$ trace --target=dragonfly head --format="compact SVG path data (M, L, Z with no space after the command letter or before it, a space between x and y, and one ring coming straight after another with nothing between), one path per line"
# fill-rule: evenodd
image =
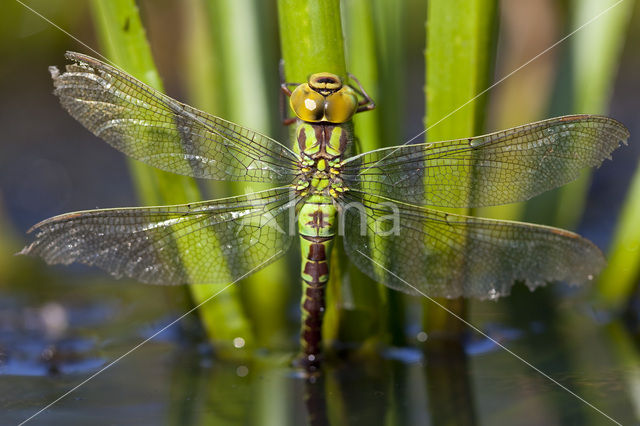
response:
M312 123L318 122L343 123L349 121L355 113L358 107L358 100L357 95L351 87L344 84L339 76L329 73L316 73L309 76L307 83L299 85L292 93L290 99L290 105L297 117L303 121Z

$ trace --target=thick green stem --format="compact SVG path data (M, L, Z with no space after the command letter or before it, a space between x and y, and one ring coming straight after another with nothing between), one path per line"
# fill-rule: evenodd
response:
M346 81L347 76L339 1L299 0L279 0L278 5L282 52L285 66L285 74L287 82L305 82L308 75L317 72L329 72L339 75ZM325 342L339 339L362 342L379 328L378 316L379 311L370 308L381 304L379 292L375 291L368 279L361 279L362 275L356 275L357 279L342 279L346 272L344 262L344 253L339 240L330 260L331 273L327 294L327 306L323 326L323 337ZM345 305L351 306L349 310L340 309ZM347 292L343 291L348 284L349 288ZM347 301L346 294L350 297Z
M91 4L94 19L102 46L108 57L121 68L146 83L159 90L163 89L159 75L154 64L151 52L134 0L94 0ZM148 205L185 203L200 200L200 193L194 179L157 170L138 162L130 161L130 168L139 197L143 203ZM253 338L237 296L237 289L230 287L222 293L200 313L204 324L212 340L216 340L221 349L233 348L233 339L240 336L248 346ZM190 287L195 303L200 303L222 288L223 286L195 285ZM183 264L188 271L192 260L206 255L197 253L198 247L181 247L177 240ZM190 255L185 254L190 249Z
M347 74L344 53L344 43L342 33L339 0L322 1L316 0L278 0L279 26L286 81L300 83L306 81L308 75L317 72L330 72L338 75L345 79ZM323 339L325 343L338 338L341 320L340 311L336 305L340 298L339 286L342 267L337 260L337 249L330 261L330 281L323 324Z
M276 50L275 37L264 37L260 21L265 17L259 2L252 0L240 0L231 2L223 0L207 0L202 8L207 26L206 39L194 46L187 47L195 58L215 56L215 64L209 63L210 72L200 72L200 81L205 80L205 87L216 89L207 93L200 93L202 88L192 85L192 92L203 104L216 106L212 113L265 134L273 134L271 114L278 101L276 96L268 96L278 92L278 78L268 79L277 75L277 62L270 64L270 69L265 69L265 55ZM239 285L255 332L258 345L274 349L285 347L288 340L286 317L282 315L288 303L291 285L285 262L277 262L243 280ZM223 186L216 182L211 188L217 198L222 189L231 194L240 194L266 189L264 185L231 182Z
M495 30L497 15L497 2L493 0L457 0L448 2L434 1L428 2L426 65L426 114L427 142L445 140L476 135L481 132L485 115L486 95L467 103L487 87L493 60ZM429 301L424 301L424 329L431 337L442 336L457 339L464 329L464 325L458 320ZM466 303L462 300L440 300L439 302L460 315L465 315ZM453 212L470 213L466 210L457 209ZM464 261L458 266L464 269ZM472 181L467 187L472 188Z
M348 71L357 78L369 95L376 103L376 109L362 114L357 114L354 118L354 128L357 132L356 147L357 152L367 152L384 146L382 133L389 123L397 123L393 116L389 116L387 120L382 120L380 96L382 92L391 93L390 99L395 95L396 101L400 97L396 82L390 82L386 77L386 73L379 68L381 64L392 63L391 58L381 49L380 42L381 33L386 34L394 29L396 33L400 31L400 26L390 19L380 21L376 19L379 1L361 0L342 1ZM351 314L343 323L341 340L376 343L390 331L394 344L402 344L403 328L401 324L403 315L400 308L395 312L389 312L388 305L391 291L364 274L351 264L348 269L352 298L349 302L352 306ZM396 336L390 326L398 323L397 341ZM397 11L403 10L403 4L394 4ZM398 63L392 70L401 68ZM378 259L382 265L385 259ZM396 134L395 139L399 140L400 136ZM391 13L385 16L391 19ZM398 108L397 113L402 113Z
M278 8L282 55L285 62L285 74L287 82L304 82L309 74L316 72L330 72L346 78L346 67L344 55L344 44L341 27L340 6L339 0L278 0Z

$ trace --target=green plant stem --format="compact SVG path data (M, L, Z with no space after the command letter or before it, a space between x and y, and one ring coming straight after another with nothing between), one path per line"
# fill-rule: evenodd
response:
M336 74L346 79L346 67L344 55L344 43L342 33L339 0L278 0L278 10L282 55L285 62L285 74L287 82L304 82L309 74L316 72L328 72Z
M275 52L274 38L261 36L259 20L264 16L255 0L240 0L231 2L223 0L206 0L206 15L212 43L212 52L201 51L199 56L216 55L216 70L207 79L214 78L215 94L208 95L218 97L216 114L265 134L272 134L270 111L277 105L277 99L270 99L268 93L276 93L278 89L277 80L267 82L267 76L276 74L277 66L273 63L273 70L264 70L264 55L270 51ZM274 349L285 347L289 339L284 312L289 301L291 283L285 262L277 262L246 278L239 284L256 337L258 345ZM232 182L224 186L233 194L241 194L266 189L266 185L239 183ZM214 193L220 186L213 187Z
M339 0L324 1L314 0L279 0L278 6L281 43L287 81L299 83L306 81L308 75L317 72L330 72L340 76L347 82L347 77ZM371 329L375 330L378 312L373 312L370 307L380 305L378 293L368 280L362 280L360 275L355 275L356 279L348 279L346 265L340 239L335 244L331 259L331 271L327 294L327 308L324 316L323 337L325 344L342 339L361 343L365 341ZM359 324L369 324L365 333ZM343 306L356 307L346 311ZM366 306L364 310L357 309Z
M427 19L426 80L426 125L428 142L472 136L480 133L485 115L486 96L482 96L460 109L455 111L487 87L492 65L497 9L497 2L493 0L455 0L450 2L429 1ZM431 302L425 300L423 323L425 330L430 337L439 336L456 341L464 330L464 325L446 311L434 306ZM465 300L443 300L438 302L464 317L466 310ZM469 213L468 209L455 209L454 212ZM464 261L458 266L464 269ZM472 181L467 187L472 188Z
M315 72L331 72L346 79L346 70L339 4L338 0L323 1L315 0L278 0L278 13L282 55L284 62L285 76L286 82L305 83L307 76ZM326 294L326 309L323 321L323 340L325 347L330 342L338 339L341 320L339 305L341 297L339 286L343 268L336 256L338 250L334 250L330 261L331 269L330 280Z
M357 78L367 92L377 103L376 109L355 116L353 120L357 137L355 143L357 152L366 152L383 146L382 129L385 125L382 120L378 101L380 92L387 89L380 79L379 63L386 63L386 58L382 58L376 36L379 26L374 20L376 5L368 0L350 0L342 2L343 19L346 45L346 55L349 72ZM343 324L343 330L347 329L351 340L362 341L369 339L374 344L387 334L388 324L392 324L391 319L401 318L401 315L393 316L388 312L388 294L389 290L361 272L351 263L348 269L348 276L352 283L352 292L357 292L353 299L359 305L351 307L353 311L359 311L360 315L355 314ZM385 322L385 316L390 319Z
M139 16L138 9L133 0L95 0L91 3L94 20L96 23L100 40L104 50L114 63L142 81L159 90L163 90L159 75L155 67L149 45ZM253 337L238 299L237 291L234 287L230 287L216 297L214 302L207 304L207 308L200 311L201 318L210 338L216 342L223 355L233 353L233 338L242 336L248 348L251 344ZM135 161L130 160L129 165L138 194L143 203L148 205L185 203L199 200L201 197L195 180L184 176L180 176L157 170ZM222 288L218 285L195 285L189 287L195 303L200 303ZM197 247L181 247L180 242L176 242L180 250L185 268L189 271L191 258L198 258ZM186 254L187 249L192 251L193 257Z

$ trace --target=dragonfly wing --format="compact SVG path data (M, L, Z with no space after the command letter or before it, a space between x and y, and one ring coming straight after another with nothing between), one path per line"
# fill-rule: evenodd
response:
M90 131L129 156L159 169L188 176L221 180L261 182L290 183L293 179L297 157L290 149L272 139L179 102L142 83L123 71L88 56L68 51L66 57L76 62L66 66L66 72L61 74L54 66L50 68L55 88L55 93L66 110Z
M280 188L231 198L180 205L154 207L93 210L66 214L48 219L34 226L30 231L36 231L35 240L20 253L40 256L49 264L69 264L75 262L97 266L117 277L127 276L143 282L159 284L214 283L228 283L261 266L270 256L274 259L286 252L292 241L289 221L294 220L296 199L288 188Z
M376 150L347 159L343 168L343 178L348 187L414 204L444 207L477 207L504 204L527 200L541 193L567 183L577 178L581 169L591 166L599 166L620 144L628 139L629 131L620 123L605 116L577 115L554 118L482 136L449 141L400 146Z
M508 295L515 281L524 281L531 290L550 281L563 281L575 284L589 282L605 265L604 256L594 244L576 234L560 229L545 226L464 216L396 202L386 198L347 191L343 211L345 248L352 261L365 273L387 286L407 293L452 298L463 296L490 299Z

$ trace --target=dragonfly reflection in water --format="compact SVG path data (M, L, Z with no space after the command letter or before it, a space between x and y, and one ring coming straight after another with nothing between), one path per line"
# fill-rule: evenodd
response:
M381 149L351 156L351 116L374 107L364 90L344 83L335 74L317 73L290 92L288 83L282 86L298 119L293 150L272 139L169 98L114 67L85 55L69 52L65 56L73 61L62 74L52 66L55 93L69 113L94 134L129 156L160 169L197 178L274 184L274 189L223 199L169 206L93 210L59 215L34 225L35 240L20 253L40 256L49 263L82 263L100 267L117 277L128 276L143 282L159 284L229 283L285 253L296 237L288 223L297 222L302 254L302 359L307 366L317 366L321 348L321 324L332 243L339 230L344 234L344 247L351 261L374 280L405 293L454 298L459 296L494 299L508 294L515 280L523 281L532 289L552 280L580 284L591 280L606 263L599 248L573 232L545 226L464 216L424 207L479 207L522 201L575 179L583 167L597 166L630 136L626 127L614 120L603 116L581 115L558 117L478 137L431 143L422 143ZM182 261L179 247L200 247L208 255ZM389 217L393 224L392 233L384 223Z

